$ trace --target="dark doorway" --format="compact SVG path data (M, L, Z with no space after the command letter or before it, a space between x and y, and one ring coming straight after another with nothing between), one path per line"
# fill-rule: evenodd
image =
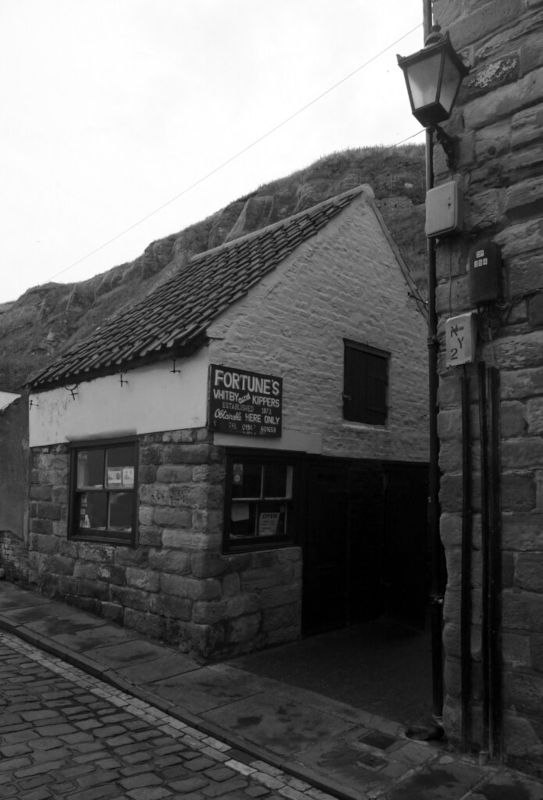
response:
M306 463L304 478L305 491L303 521L304 532L303 545L304 568L302 627L304 635L319 633L358 623L373 621L384 616L412 627L423 628L426 597L427 486L427 468L423 465L317 459Z
M424 627L426 605L429 587L429 559L427 555L427 525L428 473L426 469L391 466L386 468L385 518L384 531L385 539L382 578L384 613L388 618L408 626L420 629Z
M341 472L331 464L321 463L308 465L304 478L308 491L305 508L304 529L312 534L307 537L303 550L304 564L303 588L304 593L302 626L305 633L314 633L342 627L349 614L349 596L347 583L348 563L348 537L344 534L348 529L349 491Z

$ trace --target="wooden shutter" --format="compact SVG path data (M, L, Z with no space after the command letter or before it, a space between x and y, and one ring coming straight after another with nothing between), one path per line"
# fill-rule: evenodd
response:
M388 359L386 355L380 355L357 346L346 344L345 349L344 378L344 410L343 415L346 420L362 422L367 424L384 425L386 421L387 405Z

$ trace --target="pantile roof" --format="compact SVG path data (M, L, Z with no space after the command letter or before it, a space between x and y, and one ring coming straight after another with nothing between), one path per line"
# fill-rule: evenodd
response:
M312 237L365 189L361 186L256 232L195 256L172 277L139 301L126 308L82 342L75 345L32 378L28 384L33 388L46 388L50 386L87 380L99 374L109 374L129 369L137 365L187 351L204 340L207 327L218 315L243 296L258 282L303 243Z

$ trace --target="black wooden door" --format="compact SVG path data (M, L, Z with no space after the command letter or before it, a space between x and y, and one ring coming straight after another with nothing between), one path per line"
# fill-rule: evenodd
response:
M348 617L345 624L366 622L376 619L383 614L384 608L382 573L384 554L384 474L380 465L370 467L354 463L349 470L349 519L348 542Z
M304 634L317 633L346 625L348 596L347 570L348 490L341 469L323 462L307 465L304 478L306 487L304 523L305 532L303 554L304 561L302 626Z
M384 544L385 556L383 564L384 611L387 616L401 623L422 629L424 625L429 573L427 539L428 534L427 513L428 487L428 469L415 466L389 466L387 470L387 485L386 490Z
M384 491L383 471L379 465L369 467L353 462L329 462L309 464L305 477L308 488L305 521L303 610L303 632L309 633L319 632L377 618L383 613L382 583Z
M385 614L401 623L423 628L426 597L427 470L417 466L321 459L309 460L304 469L304 497L302 515L304 568L302 626L304 634L311 634L377 619Z

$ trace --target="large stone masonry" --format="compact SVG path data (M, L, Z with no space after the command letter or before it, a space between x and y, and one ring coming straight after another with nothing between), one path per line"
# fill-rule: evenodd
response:
M24 541L10 531L4 531L0 530L0 578L26 586L28 578L28 567L27 550Z
M69 461L67 444L32 449L30 530L29 539L30 583L42 592L154 638L162 640L203 661L227 657L300 637L301 617L301 550L296 547L231 555L221 555L225 469L223 449L213 446L205 429L144 435L140 439L139 492L139 536L137 548L67 540Z
M437 249L437 309L440 316L439 335L443 346L444 320L471 309L467 265L469 248L488 238L502 246L504 294L502 302L480 316L478 359L496 367L500 374L502 555L501 636L503 675L504 746L507 761L543 775L543 202L542 198L543 164L542 130L543 116L543 0L433 0L434 16L471 67L447 131L460 139L456 177L464 195L465 233L439 242ZM441 533L447 554L448 582L444 612L445 676L446 696L444 721L449 737L460 739L461 710L460 689L460 620L462 467L460 386L458 370L446 368L442 345L440 361L439 428L442 472L441 495L442 512ZM473 747L480 747L481 657L480 459L475 367L467 367L472 379L473 473L473 506L474 522L472 586ZM436 170L440 182L452 178L437 147Z

